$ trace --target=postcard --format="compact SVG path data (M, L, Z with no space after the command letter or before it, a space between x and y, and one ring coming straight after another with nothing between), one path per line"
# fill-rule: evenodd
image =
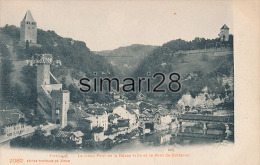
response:
M65 164L131 164L135 163L150 164L259 164L259 125L259 27L260 1L245 2L239 1L129 1L76 1L68 0L64 1L0 0L0 154L0 165L23 164Z

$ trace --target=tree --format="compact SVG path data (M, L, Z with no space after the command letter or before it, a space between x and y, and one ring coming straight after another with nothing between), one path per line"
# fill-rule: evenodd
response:
M2 62L1 69L0 77L1 85L1 89L4 99L9 102L12 101L11 86L11 76L10 76L13 71L13 66L10 55L9 51L6 45L2 43L0 43L0 49L2 56L1 64Z
M30 49L29 48L29 42L30 41L26 40L26 50Z
M73 127L71 125L67 125L67 126L63 128L63 132L64 131L70 132L73 131Z

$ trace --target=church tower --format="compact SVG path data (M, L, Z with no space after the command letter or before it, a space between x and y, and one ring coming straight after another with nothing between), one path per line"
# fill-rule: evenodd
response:
M36 23L32 16L31 12L28 9L27 11L22 21L21 20L20 31L20 42L25 43L27 40L29 43L36 44L37 44L37 21Z

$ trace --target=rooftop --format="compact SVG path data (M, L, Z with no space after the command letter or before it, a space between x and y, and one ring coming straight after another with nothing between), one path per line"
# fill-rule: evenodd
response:
M227 25L225 24L224 24L221 29L229 29Z
M1 125L6 125L17 124L21 118L24 118L24 116L22 112L20 110L16 109L11 109L9 110L0 110L0 125L3 126Z
M71 133L77 137L81 137L85 135L80 131L78 131L76 132Z
M24 21L35 22L30 11L31 10L27 10L25 15L22 21Z

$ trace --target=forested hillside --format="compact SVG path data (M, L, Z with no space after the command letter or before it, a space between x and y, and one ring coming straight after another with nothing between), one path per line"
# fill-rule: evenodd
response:
M20 59L29 59L36 54L45 53L49 53L53 55L53 60L61 60L62 64L68 69L72 69L83 72L85 74L89 77L93 76L93 72L107 74L107 76L113 76L114 72L112 66L107 62L105 58L90 51L90 50L83 41L77 41L70 38L65 38L60 36L53 31L47 30L49 31L45 31L38 28L37 35L37 43L43 46L39 47L31 46L26 48L18 46L19 38L19 28L12 25L10 26L6 25L4 28L0 28L1 32L10 37L9 40L12 40L14 48L18 55ZM57 76L62 76L60 75L54 75Z
M11 25L7 25L4 27L0 28L0 56L1 60L0 64L1 70L1 96L1 108L9 108L20 107L25 114L29 114L28 108L35 109L37 104L36 79L36 66L26 65L26 60L34 58L35 54L48 53L53 55L53 60L60 60L62 65L51 66L51 71L58 80L63 84L63 88L71 91L71 101L76 102L83 101L87 98L91 98L95 102L100 102L109 101L110 97L105 94L95 95L90 94L86 97L81 93L76 85L81 77L93 77L95 71L99 75L108 77L116 75L112 67L103 56L94 53L88 48L84 42L62 37L57 34L53 31L46 31L38 29L37 43L40 45L32 46L21 46L19 43L20 32L18 27Z
M138 66L140 62L152 52L158 46L145 45L135 44L129 46L117 48L118 49L104 51L96 52L98 53L106 58L113 66L117 73L117 75L124 77L128 77L133 74L133 73Z
M223 80L234 76L233 51L233 37L231 34L229 42L220 42L218 38L212 40L201 38L196 38L192 41L185 41L180 39L171 41L162 45L162 46L155 49L149 56L145 57L134 72L133 77L146 77L148 72L152 74L160 72L166 75L165 83L160 87L167 89L169 80L168 75L174 72L180 75L181 90L177 92L172 92L166 89L166 93L147 93L148 96L163 100L168 100L175 104L185 93L190 93L193 98L199 95L206 86L209 93L221 98L227 97L227 90L230 91L230 87L234 84L224 84ZM151 84L153 86L157 85L160 79L154 79ZM232 106L233 103L229 102Z

